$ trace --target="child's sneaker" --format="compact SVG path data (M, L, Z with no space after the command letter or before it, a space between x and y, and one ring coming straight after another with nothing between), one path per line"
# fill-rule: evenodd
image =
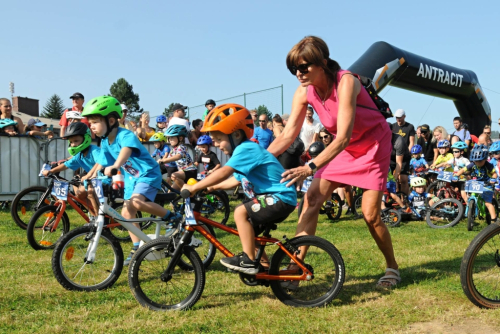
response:
M254 263L254 261L250 260L246 253L243 252L233 257L229 257L223 258L220 261L222 265L235 271L242 272L250 275L254 275L259 272L259 268L258 264Z
M132 257L134 256L135 252L138 248L137 248L134 246L131 251L128 257L124 260L124 264L122 265L127 266L128 266L131 261Z
M181 221L183 217L182 215L176 212L171 211L169 217L168 215L166 219L162 219L165 221L169 221L168 222L166 226L166 231L165 236L168 237L172 235L177 227Z

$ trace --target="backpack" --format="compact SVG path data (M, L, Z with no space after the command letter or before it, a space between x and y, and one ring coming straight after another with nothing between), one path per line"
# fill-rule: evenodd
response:
M367 109L379 111L385 119L393 117L392 111L390 109L389 104L380 97L377 93L371 79L354 73L350 73L359 80L362 85L368 93L375 105L376 105L377 109L370 107L362 105L357 104L357 106L362 107ZM344 74L349 74L348 72Z

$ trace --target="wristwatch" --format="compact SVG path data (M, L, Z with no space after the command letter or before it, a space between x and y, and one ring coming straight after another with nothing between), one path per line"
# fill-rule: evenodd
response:
M310 167L314 174L315 172L316 174L317 168L313 161L310 161L308 165Z

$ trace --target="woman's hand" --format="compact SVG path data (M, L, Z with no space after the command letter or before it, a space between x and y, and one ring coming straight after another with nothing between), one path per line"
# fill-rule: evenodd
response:
M283 182L290 181L285 185L288 187L295 183L301 182L302 181L309 176L312 176L314 173L312 169L308 166L307 165L295 168L285 171L282 175L283 178L281 179L280 183L285 183Z

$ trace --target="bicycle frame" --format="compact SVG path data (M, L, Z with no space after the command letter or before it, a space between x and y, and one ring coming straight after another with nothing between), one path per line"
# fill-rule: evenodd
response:
M481 195L477 193L470 193L470 196L468 193L468 199L467 203L468 203L472 200L476 201L475 212L473 213L476 218L479 214L484 217L486 214L486 208L485 203ZM468 209L468 205L466 208L465 214L466 216L469 214Z
M262 237L255 237L255 243L261 245L257 254L256 259L260 259L263 253L266 244L275 244L287 254L302 271L302 275L297 275L299 269L289 270L280 270L280 275L270 275L264 272L255 274L256 280L312 280L313 274L297 256L288 250L288 249L280 240L273 238L264 236ZM215 237L205 230L199 222L203 223L222 230L234 235L239 236L238 231L234 229L204 217L197 210L193 210L194 217L196 221L196 225L187 224L183 226L187 233L184 233L181 238L181 244L185 245L189 245L192 236L195 230L200 233L212 244L228 258L235 255L230 251ZM171 276L176 265L182 254L182 247L177 247L167 267L162 275L166 279Z

